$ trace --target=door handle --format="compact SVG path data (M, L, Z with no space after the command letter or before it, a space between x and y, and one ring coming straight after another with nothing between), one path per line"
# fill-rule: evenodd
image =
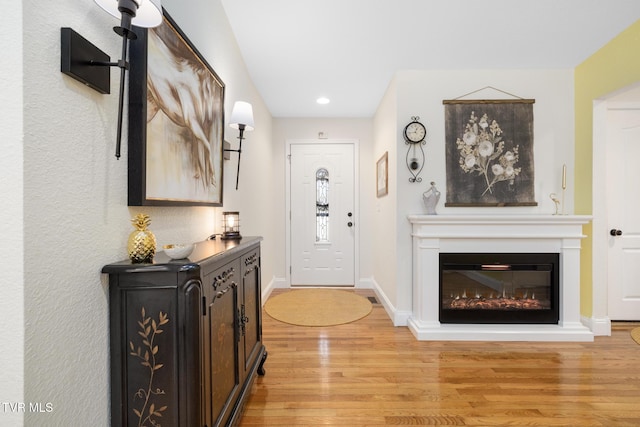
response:
M610 235L613 236L619 236L623 234L623 232L621 230L617 229L611 229L610 231Z

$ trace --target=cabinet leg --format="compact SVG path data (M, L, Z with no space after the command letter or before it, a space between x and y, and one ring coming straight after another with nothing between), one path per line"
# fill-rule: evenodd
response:
M265 350L263 354L262 359L258 367L257 371L258 375L263 376L265 375L264 364L267 358L268 354L269 353Z

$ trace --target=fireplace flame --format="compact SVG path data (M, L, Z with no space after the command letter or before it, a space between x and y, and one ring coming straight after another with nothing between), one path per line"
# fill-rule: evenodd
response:
M443 302L443 307L454 309L478 309L501 310L532 310L549 309L549 304L536 299L535 294L532 293L531 298L526 291L520 296L514 295L507 297L504 290L501 296L497 296L493 293L486 297L476 291L475 297L468 297L465 289L462 295L458 294Z

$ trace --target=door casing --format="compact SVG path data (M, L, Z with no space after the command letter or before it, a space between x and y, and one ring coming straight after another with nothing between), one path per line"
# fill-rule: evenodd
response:
M291 218L290 214L291 210L291 177L290 162L289 158L292 144L352 144L354 148L354 221L355 225L354 230L354 287L360 287L360 271L359 267L360 245L360 204L359 197L360 191L359 168L359 140L355 139L286 139L285 144L285 219L286 224L285 229L285 257L287 265L285 270L287 287L291 287Z
M622 229L622 236L609 236L608 283L608 315L613 320L624 320L635 321L640 320L640 288L638 288L638 266L640 251L640 230L635 217L640 209L640 200L637 189L639 179L638 168L632 164L640 153L640 106L633 108L624 107L620 110L614 103L614 108L609 108L611 129L607 144L608 198L604 198L608 211L609 229Z
M608 311L608 237L609 225L607 207L597 196L606 194L607 188L607 168L606 164L607 144L607 109L614 107L620 107L624 104L631 108L640 108L640 84L635 84L612 93L594 101L593 112L593 138L592 151L593 165L592 188L592 257L591 261L592 283L592 311L591 318L587 320L592 331L596 335L611 335L611 321ZM620 100L622 95L624 101Z

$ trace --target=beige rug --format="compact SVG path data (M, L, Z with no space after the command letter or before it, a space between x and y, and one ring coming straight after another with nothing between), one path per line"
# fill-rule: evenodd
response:
M267 314L277 320L285 323L302 326L330 326L353 322L366 316L372 311L372 305L369 300L352 292L342 290L309 288L292 290L269 298L264 307Z
M631 336L636 343L640 344L640 327L635 327L631 332Z

